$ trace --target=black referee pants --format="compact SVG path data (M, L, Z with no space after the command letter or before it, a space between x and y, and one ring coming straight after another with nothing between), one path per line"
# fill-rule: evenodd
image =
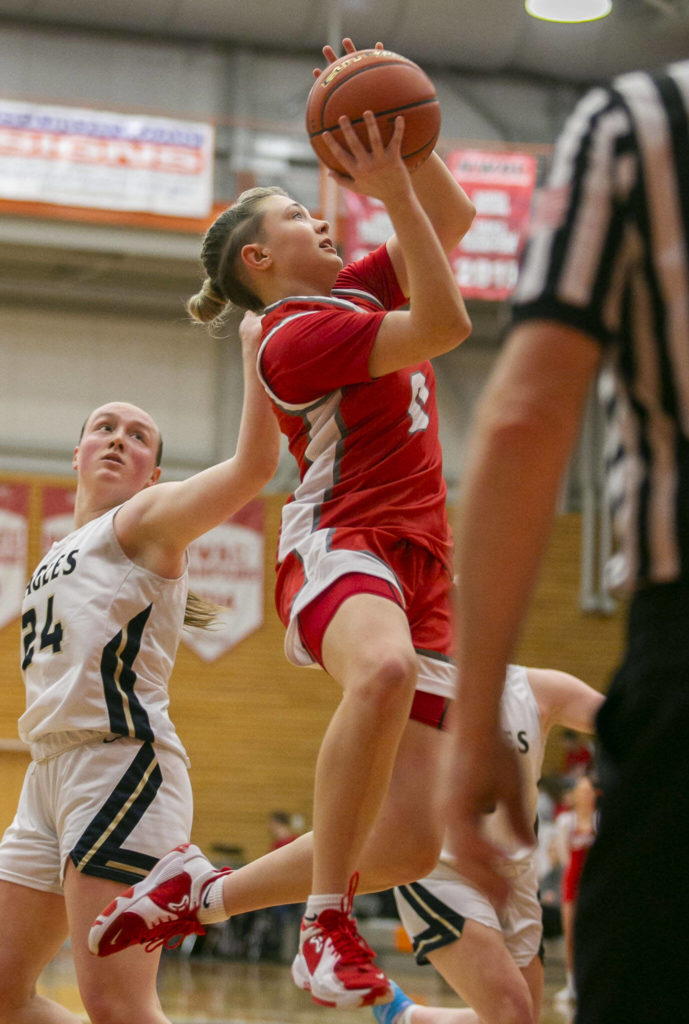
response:
M676 1024L689 1020L689 584L671 584L647 589L634 597L630 608L626 657L614 678L597 722L600 778L603 791L599 832L585 864L578 898L575 925L575 972L578 995L576 1022L582 1024Z

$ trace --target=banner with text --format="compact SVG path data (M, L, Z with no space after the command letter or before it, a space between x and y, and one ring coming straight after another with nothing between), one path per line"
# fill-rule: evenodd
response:
M166 118L0 100L0 198L112 210L123 210L186 217L205 217L212 207L214 130L211 124Z
M531 203L537 175L537 157L516 152L494 153L490 151L464 150L451 152L447 159L448 166L476 207L477 212L472 226L450 258L454 274L465 298L477 298L497 301L509 298L516 284L520 257L527 237ZM366 196L345 192L346 217L343 234L345 263L358 259L386 240L392 232L392 225L382 203Z
M514 152L498 152L474 150L462 150L449 153L447 160L448 167L476 207L476 215L472 225L451 258L454 273L464 297L499 301L509 298L516 285L521 254L527 238L531 203L536 181L538 166L536 156Z
M2 483L0 487L0 629L19 615L27 580L29 486L25 484Z
M262 499L251 502L230 519L202 536L190 545L189 585L191 590L200 597L224 608L217 622L208 629L184 629L181 640L205 661L213 661L232 648L262 625L264 600L264 565L265 507Z

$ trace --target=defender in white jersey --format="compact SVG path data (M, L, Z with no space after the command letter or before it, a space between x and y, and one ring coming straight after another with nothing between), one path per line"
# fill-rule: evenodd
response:
M22 610L23 669L27 709L18 722L20 737L35 750L47 742L56 750L54 737L77 731L95 731L111 737L123 736L167 748L186 759L186 754L168 714L167 681L172 670L184 618L188 587L186 571L175 580L162 577L127 558L119 542L115 522L119 506L92 520L53 545L31 577L26 589ZM63 622L77 623L68 632L62 627Z
M433 965L472 1009L456 1009L415 1006L397 987L393 1002L374 1011L381 1024L479 1024L536 1024L539 1018L543 985L542 944L542 915L538 895L537 848L521 846L515 839L503 808L499 807L483 819L483 832L502 853L500 871L509 881L510 893L506 903L497 910L487 897L458 873L449 849L444 848L438 867L426 878L394 890L400 917L412 941L417 963ZM565 672L509 666L500 705L502 732L517 755L529 820L537 822L538 787L548 731L555 724L589 733L593 731L595 715L603 700L603 695Z
M148 413L125 402L111 402L88 416L73 460L77 476L74 531L51 548L28 582L22 609L22 666L26 689L26 710L18 724L32 755L15 818L0 842L0 1014L4 1024L78 1024L80 1018L35 991L41 971L69 936L82 1000L92 1024L166 1024L156 991L158 958L136 948L106 966L87 952L87 931L98 909L148 873L172 845L188 842L193 815L187 756L168 714L168 683L184 621L202 625L214 611L188 594L187 544L243 506L273 474L279 453L277 426L254 370L259 332L249 322L242 329L246 397L235 457L182 482L159 484L160 432Z

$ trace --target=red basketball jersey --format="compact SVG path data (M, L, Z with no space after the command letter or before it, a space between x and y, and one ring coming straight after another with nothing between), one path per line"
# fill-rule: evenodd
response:
M263 322L263 339L258 361L259 373L276 409L280 426L299 465L300 484L283 510L278 562L316 530L335 529L338 545L346 546L346 531L384 531L422 546L447 563L451 545L446 513L446 493L438 431L435 376L429 361L373 379L368 370L369 355L384 315L406 303L384 245L362 259L342 269L330 297L293 296L267 307Z

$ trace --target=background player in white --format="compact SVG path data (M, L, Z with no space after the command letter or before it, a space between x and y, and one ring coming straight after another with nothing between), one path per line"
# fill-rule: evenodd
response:
M539 1020L543 989L542 938L542 917L538 894L538 854L536 848L520 848L515 842L503 809L499 808L484 819L484 831L504 855L500 870L510 883L510 894L506 904L497 911L488 899L457 872L449 850L444 850L437 868L426 878L395 890L399 914L411 939L418 963L431 963L472 1010L415 1005L396 985L394 1001L373 1009L379 1024L509 1024L535 1024ZM509 666L500 708L502 730L518 758L529 820L536 821L539 780L548 733L552 726L560 725L582 732L593 733L595 716L603 701L603 695L572 675L560 671Z
M78 478L73 532L52 547L28 583L22 613L23 665L28 708L20 720L20 735L30 745L32 756L16 817L0 842L0 1020L5 1024L78 1024L80 1018L35 991L42 969L70 936L80 994L92 1024L163 1024L166 1020L156 993L157 957L135 948L107 965L88 954L87 932L97 911L125 887L145 875L171 845L189 839L193 807L185 751L168 716L168 682L183 625L188 589L186 548L191 541L228 517L257 493L275 471L279 450L275 420L255 373L256 333L243 332L245 398L236 455L182 482L158 483L161 442L158 428L148 412L124 402L109 402L89 415L73 459Z
M348 173L339 183L384 202L395 232L387 244L344 270L327 225L279 190L256 190L244 195L209 228L201 254L208 278L188 308L199 320L212 321L229 303L265 313L258 369L300 470L300 484L284 509L278 555L277 606L286 628L286 652L299 665L321 664L342 687L342 697L319 751L314 791L313 866L310 886L302 892L303 872L295 892L295 867L282 872L272 903L309 898L293 973L296 983L327 1005L361 1005L389 997L389 985L351 921L351 878L362 865L364 849L383 843L386 853L368 857L389 874L378 887L418 877L437 861L443 835L438 809L429 797L439 765L440 725L453 692L450 547L431 358L457 346L470 333L469 319L447 258L473 220L473 206L436 153L411 176L399 153L405 123L397 117L391 142L383 147L375 118L367 112L368 148L361 144L346 118L340 121L349 152L330 140L331 148ZM103 928L129 942L155 938L155 919L119 928L122 901L93 940L98 948ZM302 873L301 845L290 844L285 858ZM398 751L395 786L386 817L381 815ZM224 894L227 912L239 912L227 889Z

